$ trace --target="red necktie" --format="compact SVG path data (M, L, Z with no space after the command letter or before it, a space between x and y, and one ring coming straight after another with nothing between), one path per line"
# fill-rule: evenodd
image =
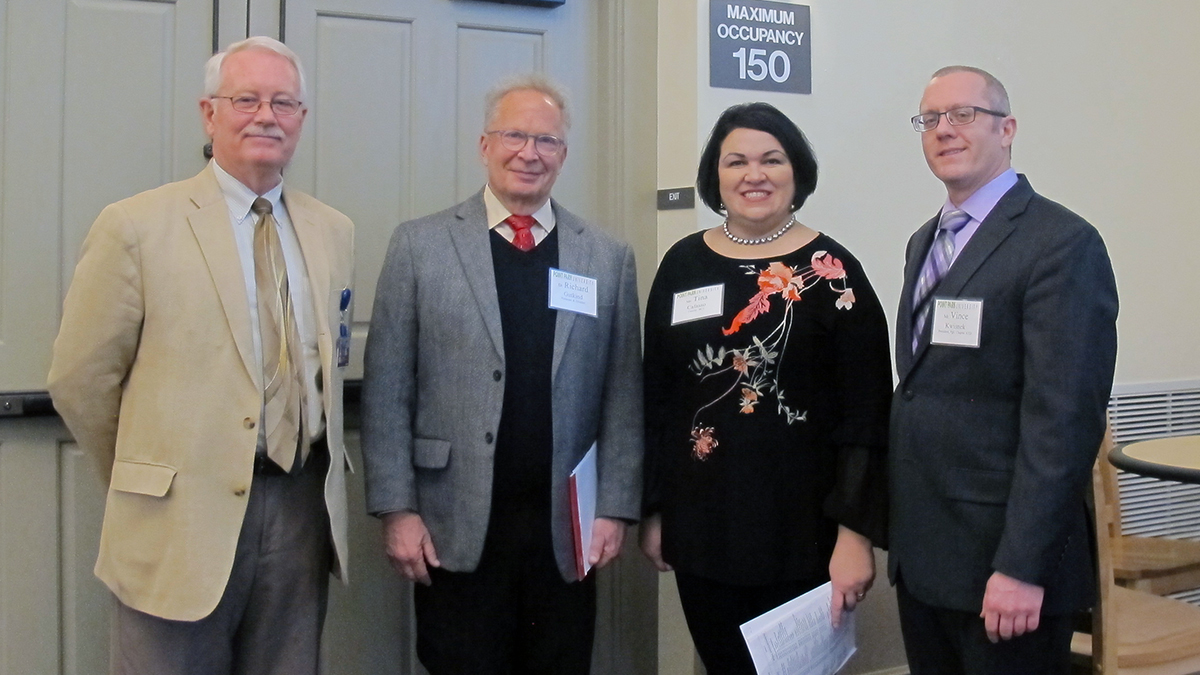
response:
M512 244L522 252L527 252L532 250L537 245L531 232L531 227L537 222L533 216L527 215L510 215L505 221L512 229L514 233Z

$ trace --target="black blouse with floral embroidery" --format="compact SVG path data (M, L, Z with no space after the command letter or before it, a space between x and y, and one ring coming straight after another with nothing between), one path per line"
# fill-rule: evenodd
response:
M663 557L678 570L727 583L757 585L786 580L826 578L838 523L869 537L877 546L885 545L887 518L886 439L892 383L886 320L879 302L856 258L823 233L802 248L773 259L735 259L721 256L704 244L702 231L680 240L664 257L651 288L645 323L646 482L644 512L663 515ZM723 283L722 314L708 318L673 322L675 294Z

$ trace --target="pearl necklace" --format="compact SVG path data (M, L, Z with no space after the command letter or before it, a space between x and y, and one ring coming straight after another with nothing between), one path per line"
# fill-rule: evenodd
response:
M735 243L743 245L758 245L768 243L780 237L790 229L796 223L794 215L780 229L769 235L754 239L748 239L739 237L731 233L728 227L728 219L726 219L722 226L724 234Z

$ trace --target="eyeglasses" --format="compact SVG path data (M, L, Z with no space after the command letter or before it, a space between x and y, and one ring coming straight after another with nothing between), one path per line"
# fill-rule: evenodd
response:
M302 102L287 98L278 98L267 101L251 96L239 96L235 97L225 96L212 96L213 99L225 99L230 100L232 106L235 111L246 113L256 113L263 103L269 103L270 108L276 115L287 116L296 114L302 106Z
M997 117L1007 117L1008 113L1000 112L976 106L965 106L938 113L931 112L919 114L911 118L914 129L919 132L931 131L937 127L941 116L945 115L950 125L959 126L970 124L975 120L977 111Z
M544 156L553 156L558 154L565 145L564 141L555 136L546 134L538 135L533 135L517 130L493 130L485 133L490 134L499 134L502 145L509 150L518 151L523 149L531 138L534 140L534 148L537 154Z

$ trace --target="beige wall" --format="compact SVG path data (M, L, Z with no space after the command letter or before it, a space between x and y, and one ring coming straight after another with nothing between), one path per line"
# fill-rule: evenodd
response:
M1117 384L1162 383L1200 378L1200 263L1200 219L1190 199L1200 174L1200 131L1193 114L1200 105L1200 46L1193 33L1200 20L1200 3L1099 0L1009 0L1003 3L960 0L885 3L862 0L807 0L812 13L812 95L785 95L708 87L708 0L659 0L659 97L658 188L693 185L698 152L721 109L738 102L765 99L789 113L807 134L822 167L818 189L799 215L803 222L836 238L859 256L890 316L894 312L901 281L903 247L910 233L941 206L945 191L924 165L917 133L908 125L929 74L945 64L960 63L988 68L1007 85L1018 125L1013 164L1040 192L1085 216L1103 233L1112 257L1122 299ZM883 672L904 662L889 588L865 604L860 632L861 653L850 669L856 673ZM721 222L702 208L658 214L658 256L687 232ZM665 592L660 623L661 645L678 645L686 635ZM663 673L682 673L679 657L663 662Z
M791 114L808 136L822 167L818 189L800 214L802 221L835 237L859 256L889 312L897 304L904 242L912 231L939 208L945 192L924 164L917 134L908 126L930 72L945 64L962 63L988 68L1008 86L1018 126L1013 165L1041 192L1088 218L1103 234L1114 263L1122 299L1117 383L1186 381L1200 377L1200 308L1192 295L1200 289L1200 218L1190 199L1200 174L1200 131L1193 114L1200 106L1200 45L1193 33L1200 20L1200 3L1099 0L1010 0L1000 3L966 0L925 0L919 3L885 3L862 0L808 0L812 17L813 81L812 95L766 95L756 92L707 87L707 0L659 0L659 188L692 184L698 150L718 113L731 103L765 99ZM719 222L712 213L659 215L659 253L698 223L706 226Z

